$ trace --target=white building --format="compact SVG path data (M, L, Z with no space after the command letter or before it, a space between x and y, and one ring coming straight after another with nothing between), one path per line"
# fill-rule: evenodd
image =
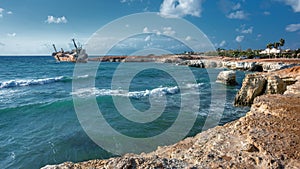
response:
M260 54L269 54L267 55L271 54L275 54L276 56L278 56L276 55L281 53L281 50L279 49L274 48L270 49L268 48L264 50L259 53Z

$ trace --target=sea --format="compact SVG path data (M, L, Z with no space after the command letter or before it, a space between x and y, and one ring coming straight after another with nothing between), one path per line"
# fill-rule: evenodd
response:
M0 61L0 169L13 168L40 168L46 165L60 164L67 161L78 162L94 159L105 159L119 155L97 143L84 128L78 114L74 98L95 98L97 105L103 115L118 132L131 138L148 138L158 135L171 127L179 117L179 113L194 114L195 120L185 137L193 136L203 131L210 113L220 116L216 124L223 125L244 116L249 111L249 107L233 107L234 98L247 72L237 71L238 86L227 86L215 82L217 74L225 69L209 69L191 68L166 63L162 65L168 66L168 71L177 72L183 67L191 72L195 81L181 83L181 79L190 79L183 76L178 78L166 71L153 68L145 69L148 63L122 63L122 68L128 70L135 69L142 70L131 77L128 88L118 87L117 83L111 84L119 79L126 79L127 75L126 71L117 78L115 74L121 63L108 63L90 62L80 65L72 63L57 63L52 57L40 56L1 56ZM161 114L157 116L157 120L153 119L149 122L138 123L134 122L120 114L115 102L119 98L127 98L136 110L146 112L157 104L154 100L164 100L164 107ZM189 98L189 95L198 95L200 99L188 98L189 105L200 105L195 109L184 109L192 111L180 111L183 106L184 99L181 97ZM97 67L95 73L81 73L78 77L74 70L78 67ZM80 90L74 90L74 81L92 81L95 86L82 86ZM98 137L106 137L102 132L100 127ZM130 114L132 109L124 109L125 113ZM145 149L146 153L156 148ZM215 91L222 92L222 96L218 93L214 95ZM189 93L190 90L198 92ZM80 113L85 113L83 108ZM138 149L143 151L143 147Z

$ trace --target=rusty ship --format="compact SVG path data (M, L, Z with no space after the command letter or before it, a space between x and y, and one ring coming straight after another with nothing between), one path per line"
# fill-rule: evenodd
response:
M86 63L88 59L88 54L87 54L85 49L82 48L82 46L78 47L75 41L75 39L72 39L75 49L73 49L70 51L64 51L62 47L60 51L57 51L55 44L53 44L54 52L52 54L53 57L55 58L57 62L67 62L82 63Z

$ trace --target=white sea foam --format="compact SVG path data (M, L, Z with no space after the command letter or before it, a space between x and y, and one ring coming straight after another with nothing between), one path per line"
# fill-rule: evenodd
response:
M34 85L42 85L46 84L53 83L60 81L65 78L62 76L58 76L60 77L49 78L37 79L21 80L12 80L1 82L0 83L0 89L3 88L7 88L20 87Z
M80 97L97 96L118 96L129 97L138 99L139 98L150 96L156 96L158 97L166 95L171 95L175 94L179 92L179 88L176 86L174 87L161 87L150 90L138 91L129 92L124 90L118 89L119 90L104 89L90 88L80 89L76 91L71 93L72 95Z
M197 84L186 84L186 87L189 88L198 88L204 85L204 83L199 83Z
M89 78L91 76L87 75L81 75L83 76L78 76L74 78L76 79L80 79Z
M108 89L100 89L93 87L95 88L83 88L71 93L71 95L77 96L80 97L99 96L118 96L129 97L138 99L143 97L152 96L160 97L166 95L173 95L179 93L180 89L178 86L168 87L161 87L163 86L149 90L148 89L143 91L134 91L130 92L120 89L116 90ZM183 87L186 89L194 88L198 88L204 84L202 83L198 83L200 84L187 84ZM190 94L188 93L180 93L183 94ZM191 93L194 94L198 94L196 93Z
M137 92L129 92L128 95L129 97L136 98L146 97L151 95L152 96L159 96L170 95L177 94L179 92L179 88L176 86L174 87L161 87L150 90L141 91Z

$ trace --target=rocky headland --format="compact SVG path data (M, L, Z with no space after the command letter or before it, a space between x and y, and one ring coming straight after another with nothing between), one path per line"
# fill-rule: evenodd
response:
M238 169L243 168L300 168L300 70L299 66L279 71L267 73L260 73L248 75L244 80L243 87L237 95L238 98L246 93L244 98L252 93L251 99L245 99L252 102L251 110L246 116L222 126L216 127L203 132L193 137L187 138L174 145L160 147L155 151L150 153L134 154L127 154L123 156L104 160L94 160L77 163L68 162L58 165L44 167L44 169L79 168L160 168L234 168Z
M245 60L229 58L225 57L200 57L199 55L199 58L189 59L178 61L179 66L180 65L186 65L191 67L208 68L225 68L235 70L253 71L262 72L269 72L292 67L298 65L300 65L300 59L245 59Z
M110 62L146 62L167 63L171 63L179 65L184 65L192 67L205 68L225 68L235 70L257 71L260 72L265 71L265 72L278 70L295 66L300 64L300 59L284 59L280 58L276 59L244 59L244 60L226 57L211 56L189 55L164 55L160 56L150 55L148 56L105 56L99 57L89 58L89 61Z

